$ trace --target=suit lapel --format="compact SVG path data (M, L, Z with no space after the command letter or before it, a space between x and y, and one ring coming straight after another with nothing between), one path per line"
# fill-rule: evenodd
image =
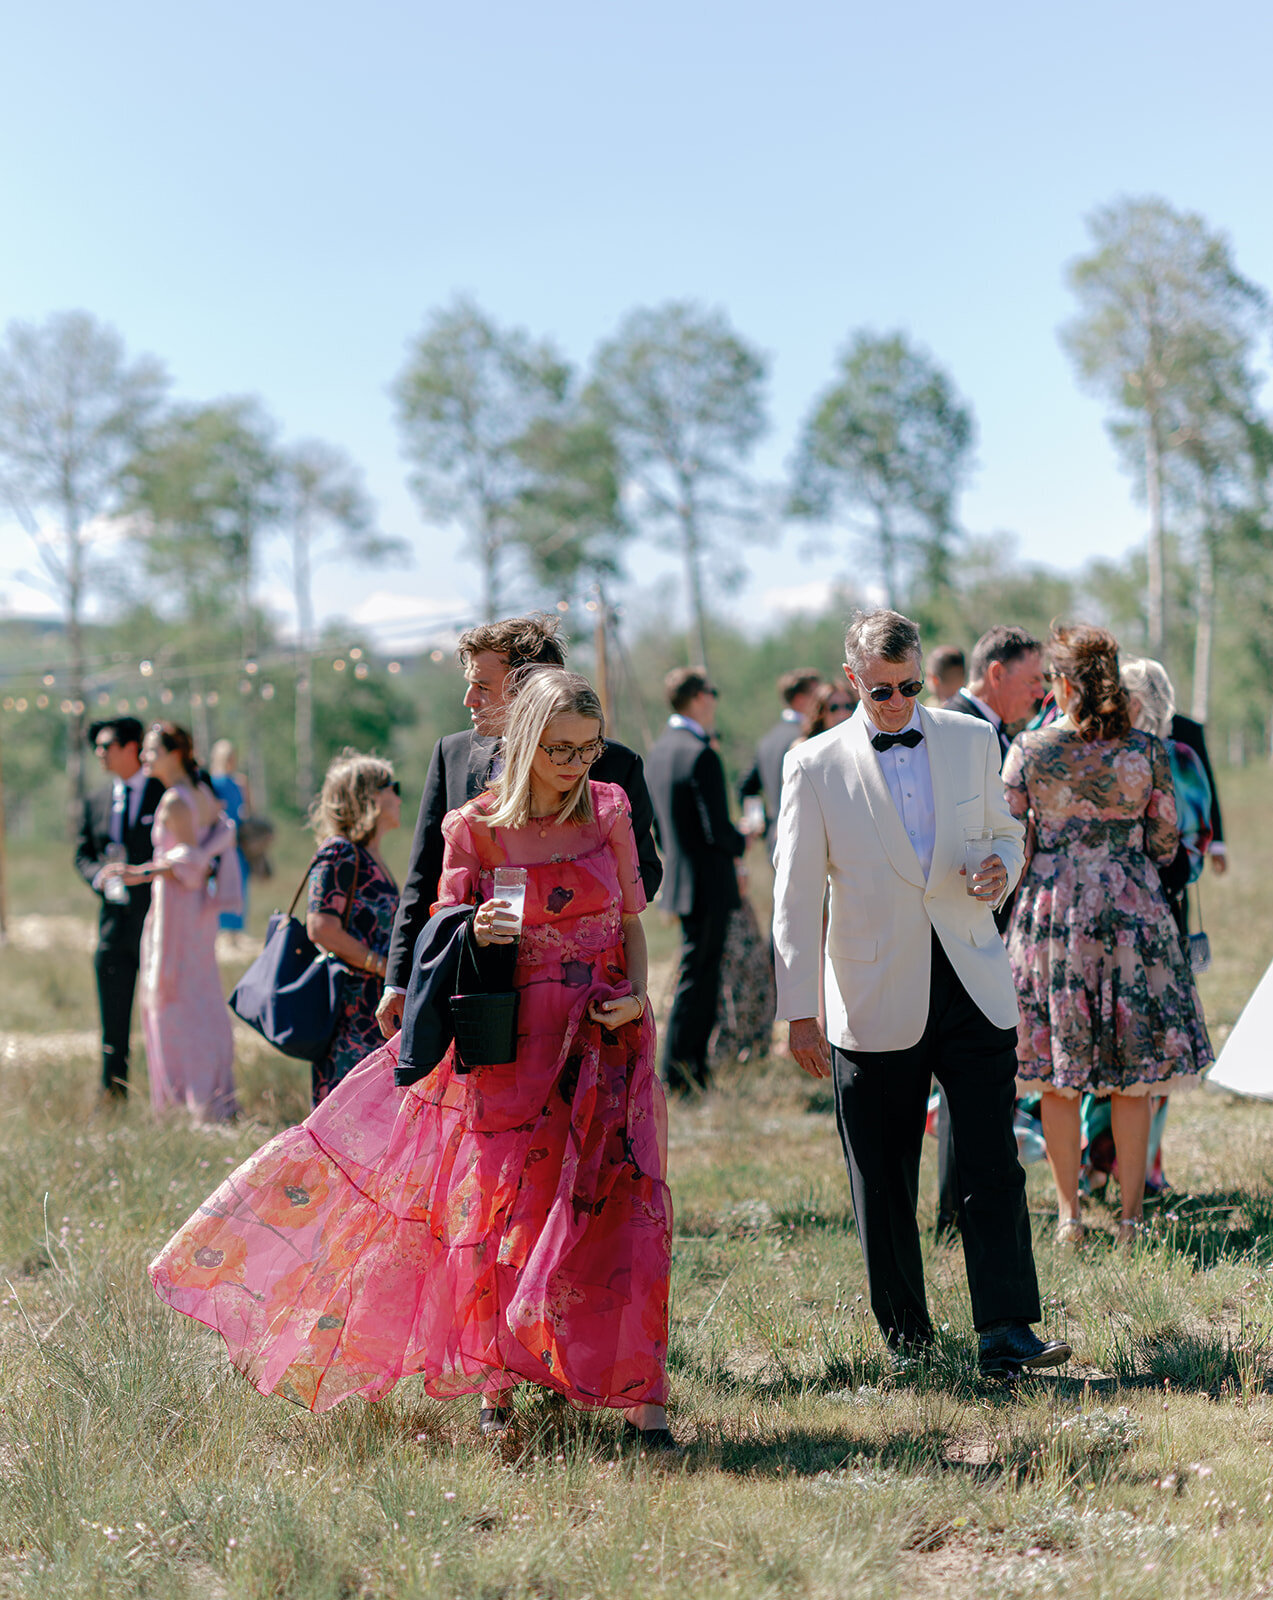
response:
M934 845L928 881L929 885L942 881L956 864L954 851L963 840L954 840L955 794L953 775L950 769L947 747L940 728L925 707L920 706L919 713L927 748L934 809Z
M869 742L872 726L864 713L857 713L853 719L850 736L852 753L865 796L882 845L893 867L904 880L920 887L925 887L925 880L919 860L906 832L884 777L876 754Z

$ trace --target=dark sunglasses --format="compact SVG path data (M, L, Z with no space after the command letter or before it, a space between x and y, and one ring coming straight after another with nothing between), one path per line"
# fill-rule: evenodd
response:
M855 703L849 702L836 702L828 702L825 709L830 712L843 711L852 711L856 709Z
M892 699L895 693L900 693L905 699L913 699L921 693L924 687L923 680L909 680L897 685L879 685L866 687L866 692L872 700L881 703Z
M400 781L395 779L385 784L381 785L381 792L388 790L394 793L396 796L401 797L402 791Z

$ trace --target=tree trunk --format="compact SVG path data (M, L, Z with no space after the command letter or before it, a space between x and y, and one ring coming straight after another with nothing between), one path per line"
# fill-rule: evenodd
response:
M74 708L70 714L67 762L68 790L68 823L72 837L78 827L86 789L84 756L85 736L86 676L81 611L83 591L83 535L80 510L68 477L64 477L62 488L62 512L66 543L66 558L64 600L69 662L68 697Z
M293 569L294 593L297 615L296 684L295 691L296 801L303 815L314 796L314 765L312 688L313 612L308 532L298 525L293 531Z
M1165 633L1165 585L1164 534L1162 512L1161 455L1155 414L1151 410L1146 425L1146 489L1149 517L1147 556L1147 653L1152 659L1161 660Z
M678 513L682 527L682 540L686 571L687 591L690 612L687 642L690 646L691 664L708 667L705 607L702 582L699 540L693 505L688 498L683 496ZM693 659L696 650L698 659Z
M1208 716L1214 616L1214 556L1209 517L1200 534L1196 573L1197 607L1191 716L1196 722L1205 723Z
M887 512L883 507L877 507L881 573L885 592L885 603L889 609L897 611L899 602L897 579L897 556L896 541Z

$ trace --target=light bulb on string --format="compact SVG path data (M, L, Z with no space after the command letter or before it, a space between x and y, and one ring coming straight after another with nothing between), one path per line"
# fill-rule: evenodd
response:
M362 649L358 647L353 647L348 652L351 659L357 661L361 659L363 655Z
M138 670L142 677L148 677L152 675L154 671L153 662L147 659L143 659L139 664Z
M344 659L338 658L332 662L333 670L337 672L343 672L346 667L346 663Z
M56 680L55 675L51 672L47 672L42 679L42 684L46 687L50 687L54 686Z
M398 675L402 670L400 662L394 661L390 661L387 666L387 671L392 675Z
M36 705L39 710L47 709L50 703L48 695L43 693L36 697Z
M261 686L260 693L261 698L266 701L271 701L274 697L276 692L275 687L272 683L266 682Z

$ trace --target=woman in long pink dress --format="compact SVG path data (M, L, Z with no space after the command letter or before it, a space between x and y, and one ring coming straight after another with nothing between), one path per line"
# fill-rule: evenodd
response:
M240 880L234 826L199 771L189 733L171 723L155 723L146 734L141 753L146 770L165 785L165 793L154 818L152 861L121 869L127 882L154 881L151 905L144 925L140 961L140 1004L152 1105L158 1113L180 1106L202 1121L226 1120L237 1113L233 1074L233 1031L214 951L220 913L240 903Z
M478 945L512 943L509 908L491 894L496 866L524 866L529 881L513 979L520 996L516 1062L458 1071L453 1046L435 1069L407 1088L394 1087L399 1035L355 1066L301 1126L282 1132L233 1174L160 1253L150 1270L158 1293L171 1305L221 1331L235 1365L260 1388L322 1411L350 1394L379 1399L404 1375L417 1374L435 1397L481 1394L483 1433L506 1428L512 1388L531 1381L583 1406L620 1408L649 1448L673 1445L664 1410L672 1207L666 1183L666 1107L653 1066L654 1029L645 1005L646 951L639 916L644 904L626 798L619 787L588 781L587 769L603 748L601 708L587 681L555 668L533 672L509 709L502 773L489 791L448 817L439 906L476 904L473 927Z

